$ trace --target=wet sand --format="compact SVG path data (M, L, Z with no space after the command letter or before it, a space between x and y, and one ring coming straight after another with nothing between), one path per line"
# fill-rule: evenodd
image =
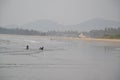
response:
M85 38L73 37L51 37L51 39L55 39L64 40L82 40L89 41L93 41L106 42L111 42L120 43L120 39L110 39L98 38Z
M120 42L120 39L108 39L96 38L79 38L83 40L95 41L99 41L110 42Z
M21 36L11 35L0 35L0 80L120 80L120 45L115 44L115 42L106 41L99 41L91 39L84 39L68 37L51 37L45 36L47 37L41 36L25 36L19 35ZM38 49L41 45L45 45L45 50L42 51ZM30 45L30 49L25 51L25 47L28 43Z

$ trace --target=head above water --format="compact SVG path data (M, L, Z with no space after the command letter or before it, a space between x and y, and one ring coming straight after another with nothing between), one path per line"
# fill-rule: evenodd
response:
M27 51L29 49L29 45L27 45L26 47Z

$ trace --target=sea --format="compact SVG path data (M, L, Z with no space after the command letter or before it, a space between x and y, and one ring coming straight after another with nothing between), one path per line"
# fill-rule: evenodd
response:
M18 35L0 34L0 80L120 80L120 42L99 41L91 41L82 39L78 39L61 37L43 36L34 36ZM28 50L26 50L26 45L30 46ZM38 49L43 46L45 48L42 50Z

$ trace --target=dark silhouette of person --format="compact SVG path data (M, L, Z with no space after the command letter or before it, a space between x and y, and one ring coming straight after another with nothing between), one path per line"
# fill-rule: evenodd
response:
M30 49L29 48L28 44L26 47L26 50Z
M43 46L38 49L43 50L44 50L44 47Z

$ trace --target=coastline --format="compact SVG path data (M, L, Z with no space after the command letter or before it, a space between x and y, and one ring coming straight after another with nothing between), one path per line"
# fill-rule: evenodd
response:
M78 39L85 40L92 41L96 41L109 42L119 42L120 44L120 39L110 39L98 38L80 38Z
M31 37L29 36L36 37L43 37L52 39L56 39L63 40L61 39L68 40L81 40L90 41L94 41L107 42L116 42L120 43L120 39L112 39L98 38L85 38L87 37L83 38L75 37L71 37L57 36L42 36L28 35L21 35L7 34L0 34L1 37L1 35L4 36L23 36L28 37L26 36Z
M72 40L81 40L88 41L92 41L105 42L116 42L120 43L120 39L111 39L99 38L85 38L73 37L52 37L55 39L59 39Z

